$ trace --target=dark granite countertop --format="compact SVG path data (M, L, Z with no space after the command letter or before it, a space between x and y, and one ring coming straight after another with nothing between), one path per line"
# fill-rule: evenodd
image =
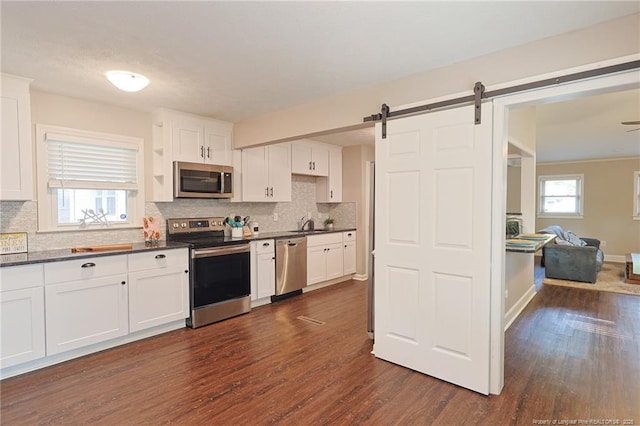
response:
M143 243L133 243L132 249L124 250L100 251L92 252L72 253L71 248L41 251L37 251L25 253L4 255L0 255L0 267L24 265L38 263L55 262L75 259L126 254L158 250L188 247L188 243L160 241L152 246L148 246ZM332 233L355 231L357 228L336 228L329 230L320 229L312 231L299 232L295 231L286 231L264 232L240 239L228 237L225 237L223 244L237 244L242 242L246 242L269 239L276 239Z
M133 243L132 249L122 250L88 252L72 253L70 248L66 249L61 249L29 252L25 253L2 255L0 257L0 267L23 265L38 263L54 262L61 261L85 258L117 255L178 248L188 247L188 245L183 243L160 241L152 246L148 246L143 243Z

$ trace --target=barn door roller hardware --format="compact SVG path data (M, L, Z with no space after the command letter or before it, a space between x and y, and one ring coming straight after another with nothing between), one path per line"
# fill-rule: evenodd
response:
M482 99L488 99L493 97L561 84L584 79L636 69L640 68L640 60L637 60L628 62L594 69L566 75L490 91L485 91L485 87L479 82L475 83L473 95L466 96L438 102L404 109L396 111L391 111L387 104L382 104L381 113L371 115L363 118L363 122L369 122L382 121L382 138L386 139L386 124L388 120L402 116L420 113L426 113L436 109L459 104L474 104L475 124L481 124L481 103Z

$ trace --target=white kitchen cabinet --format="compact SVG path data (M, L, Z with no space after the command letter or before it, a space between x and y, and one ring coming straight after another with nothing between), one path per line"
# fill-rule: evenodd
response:
M306 141L302 140L291 143L292 173L313 176L328 176L329 172L329 151L325 145L311 141Z
M316 180L316 201L326 203L335 203L342 202L342 148L340 147L330 148L329 155L329 173L327 177L318 177Z
M153 139L152 148L152 175L151 188L147 188L148 201L173 201L173 161L181 161L233 166L233 142L232 137L233 127L232 123L170 110L161 110L153 116L152 135Z
M356 273L356 232L354 231L343 232L343 271L344 275Z
M0 348L0 368L4 368L45 357L45 316L43 268L41 264L0 268L0 333L1 337Z
M128 255L129 332L135 332L189 317L189 265L188 248L136 253Z
M29 85L31 80L5 74L1 74L1 111L0 162L0 200L33 200L33 153L31 131L31 114Z
M252 251L253 257L252 272L256 272L252 276L252 300L258 300L267 298L275 294L275 242L272 238L268 240L261 240L252 242Z
M307 236L307 284L310 285L320 282L343 276L343 258L342 233L330 233L319 235Z
M122 336L128 334L128 306L127 255L118 255L74 260L44 264L45 285L46 329L46 345L47 355L52 355Z
M173 160L232 166L233 165L232 124L211 119L178 115L171 119L173 150Z
M291 201L291 165L290 144L286 143L242 150L242 193L243 201L270 202Z

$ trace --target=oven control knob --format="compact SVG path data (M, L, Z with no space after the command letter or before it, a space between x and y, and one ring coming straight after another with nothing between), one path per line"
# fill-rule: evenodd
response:
M179 226L179 224L178 223L174 223L173 226L173 228L178 228Z
M185 223L181 223L181 225L179 225L183 228L186 228L187 226L187 224Z

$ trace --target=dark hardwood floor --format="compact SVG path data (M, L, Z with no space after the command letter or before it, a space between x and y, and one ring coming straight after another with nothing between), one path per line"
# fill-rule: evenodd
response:
M486 397L372 357L372 344L366 333L366 283L350 281L256 309L252 313L198 329L184 329L98 353L0 382L2 425L30 424L210 424L214 425L275 424L305 425L474 424L492 425L513 424L531 425L539 421L592 421L612 421L640 425L640 297L545 285L506 333L505 387L500 395ZM326 325L317 325L296 318L301 315L324 321Z

